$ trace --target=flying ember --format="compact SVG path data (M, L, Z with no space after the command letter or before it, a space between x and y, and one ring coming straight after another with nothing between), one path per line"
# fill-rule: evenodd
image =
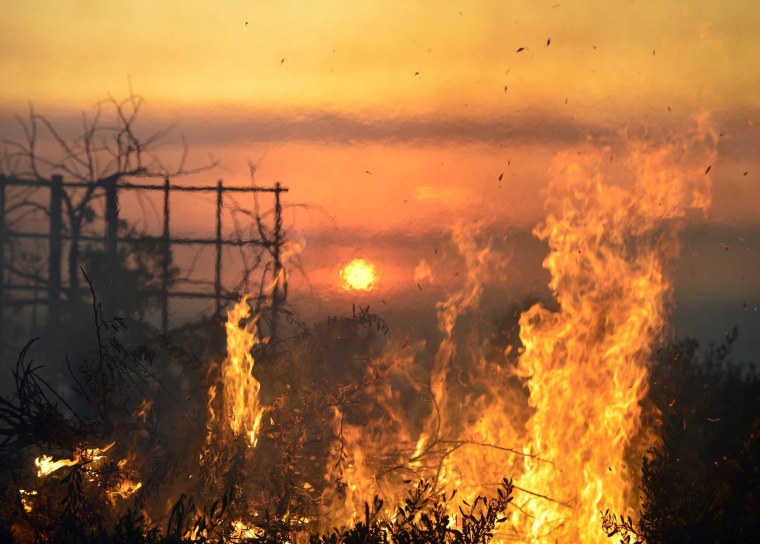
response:
M372 291L377 282L379 277L377 271L376 266L372 263L364 259L354 259L341 269L340 274L342 281L342 285L345 290Z

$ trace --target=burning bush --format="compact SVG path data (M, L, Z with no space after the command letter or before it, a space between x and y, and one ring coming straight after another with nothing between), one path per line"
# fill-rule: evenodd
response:
M245 299L230 312L228 323L228 356L202 370L184 358L186 378L193 374L209 389L208 403L186 403L178 413L168 400L189 401L189 396L170 390L165 382L175 361L144 346L128 348L122 323L103 320L98 304L93 305L98 350L94 357L69 370L81 403L73 405L50 385L30 357L31 342L20 356L13 374L16 388L13 398L0 400L4 440L2 444L3 528L6 536L20 542L242 542L287 542L295 538L310 538L312 542L488 542L512 500L512 483L504 479L493 498L479 496L460 507L458 516L451 515L452 497L431 482L405 483L409 491L402 504L388 511L378 497L364 505L364 523L318 534L324 496L332 495L339 504L352 482L341 476L348 457L341 427L332 435L335 413L348 418L372 418L360 405L360 397L374 385L374 378L350 366L353 355L387 334L387 325L366 308L348 318L330 320L325 328L303 332L293 350L309 349L313 367L298 380L282 380L279 395L259 398L260 384L253 376L255 345L261 341ZM279 383L295 353L267 353L259 349L258 355L279 362L262 374L271 383ZM345 358L334 377L346 381L342 386L325 380L325 363ZM326 463L342 473L332 481L323 478Z

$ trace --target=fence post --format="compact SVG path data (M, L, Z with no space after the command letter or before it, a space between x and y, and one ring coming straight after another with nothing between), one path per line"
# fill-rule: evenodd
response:
M3 313L5 302L4 298L5 278L6 273L5 268L5 246L6 242L5 223L5 176L0 173L0 356L2 356L3 343L2 334L2 330L5 328L3 320Z
M166 335L168 331L168 315L169 265L171 260L170 245L170 180L165 177L163 191L164 195L163 208L163 224L162 247L163 252L162 261L162 312L161 316L162 322L162 334Z
M274 262L274 278L272 294L272 312L271 335L272 339L276 340L278 320L278 314L280 305L285 299L287 286L282 284L282 280L283 268L281 260L282 228L282 211L280 198L281 188L280 183L276 181L275 190L274 245L272 254Z
M118 233L118 199L116 178L110 178L105 182L106 206L106 245L108 262L111 272L115 272L118 261L117 253Z
M61 175L53 175L50 184L50 209L49 232L49 274L48 297L48 318L47 322L48 328L55 337L60 323L61 264L62 246L62 213L63 183Z
M221 278L222 256L222 220L223 198L223 184L222 180L218 180L217 187L216 214L216 251L214 288L216 305L216 316L220 315L222 307L221 294Z

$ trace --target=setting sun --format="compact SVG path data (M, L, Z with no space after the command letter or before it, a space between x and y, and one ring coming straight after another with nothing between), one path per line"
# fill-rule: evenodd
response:
M340 274L342 281L343 288L347 290L352 290L371 291L375 285L378 279L378 275L377 270L374 264L364 259L354 259L341 269Z

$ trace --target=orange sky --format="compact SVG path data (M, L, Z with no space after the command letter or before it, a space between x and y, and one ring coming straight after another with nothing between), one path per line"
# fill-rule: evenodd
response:
M82 107L108 93L123 94L128 80L160 110L167 106L204 111L211 104L230 104L263 109L331 109L380 116L392 114L436 115L469 112L479 116L509 109L556 111L567 97L573 98L574 114L597 120L660 111L663 104L714 109L737 106L757 107L760 4L751 0L717 3L712 0L611 2L605 0L468 2L221 1L216 3L176 1L50 1L6 2L0 29L2 73L7 74L0 95L4 104L31 101ZM510 87L505 101L503 85Z
M553 151L586 135L637 125L678 123L704 109L713 112L735 146L743 146L748 152L726 158L726 169L715 168L717 180L756 161L757 131L750 127L760 108L760 4L754 1L628 2L589 1L463 2L192 2L38 1L7 3L0 25L0 70L7 75L0 89L0 105L6 121L32 101L40 111L64 113L90 109L95 101L110 94L122 98L131 86L148 100L145 118L179 122L178 133L185 134L199 158L212 150L228 169L218 175L245 180L248 160L263 157L261 176L286 180L303 199L327 207L332 215L355 226L361 207L363 220L384 218L398 203L393 195L346 187L350 184L385 186L407 199L449 202L453 214L463 201L475 203L499 197L495 180L511 159L514 168L501 185L513 190L511 201L521 201L515 221L525 221L525 210L541 210L534 187L539 186ZM725 182L730 192L758 194L732 178ZM752 216L751 199L738 198L739 216Z
M712 0L672 1L395 1L354 2L234 1L50 1L6 2L0 22L0 127L3 136L19 137L11 116L24 112L28 101L65 124L77 125L76 113L108 95L124 97L130 86L148 100L142 119L152 127L178 121L177 135L185 135L197 164L213 153L226 168L209 175L235 183L248 182L247 160L259 161L258 182L281 180L292 189L288 198L314 207L290 219L306 234L334 230L356 236L355 247L366 245L367 233L440 230L457 220L485 219L528 228L541 219L547 172L554 154L589 137L608 138L626 126L642 135L652 127L675 127L702 111L711 111L717 128L724 133L712 171L715 189L711 222L757 225L760 194L758 154L760 93L760 3L750 0L719 3Z

